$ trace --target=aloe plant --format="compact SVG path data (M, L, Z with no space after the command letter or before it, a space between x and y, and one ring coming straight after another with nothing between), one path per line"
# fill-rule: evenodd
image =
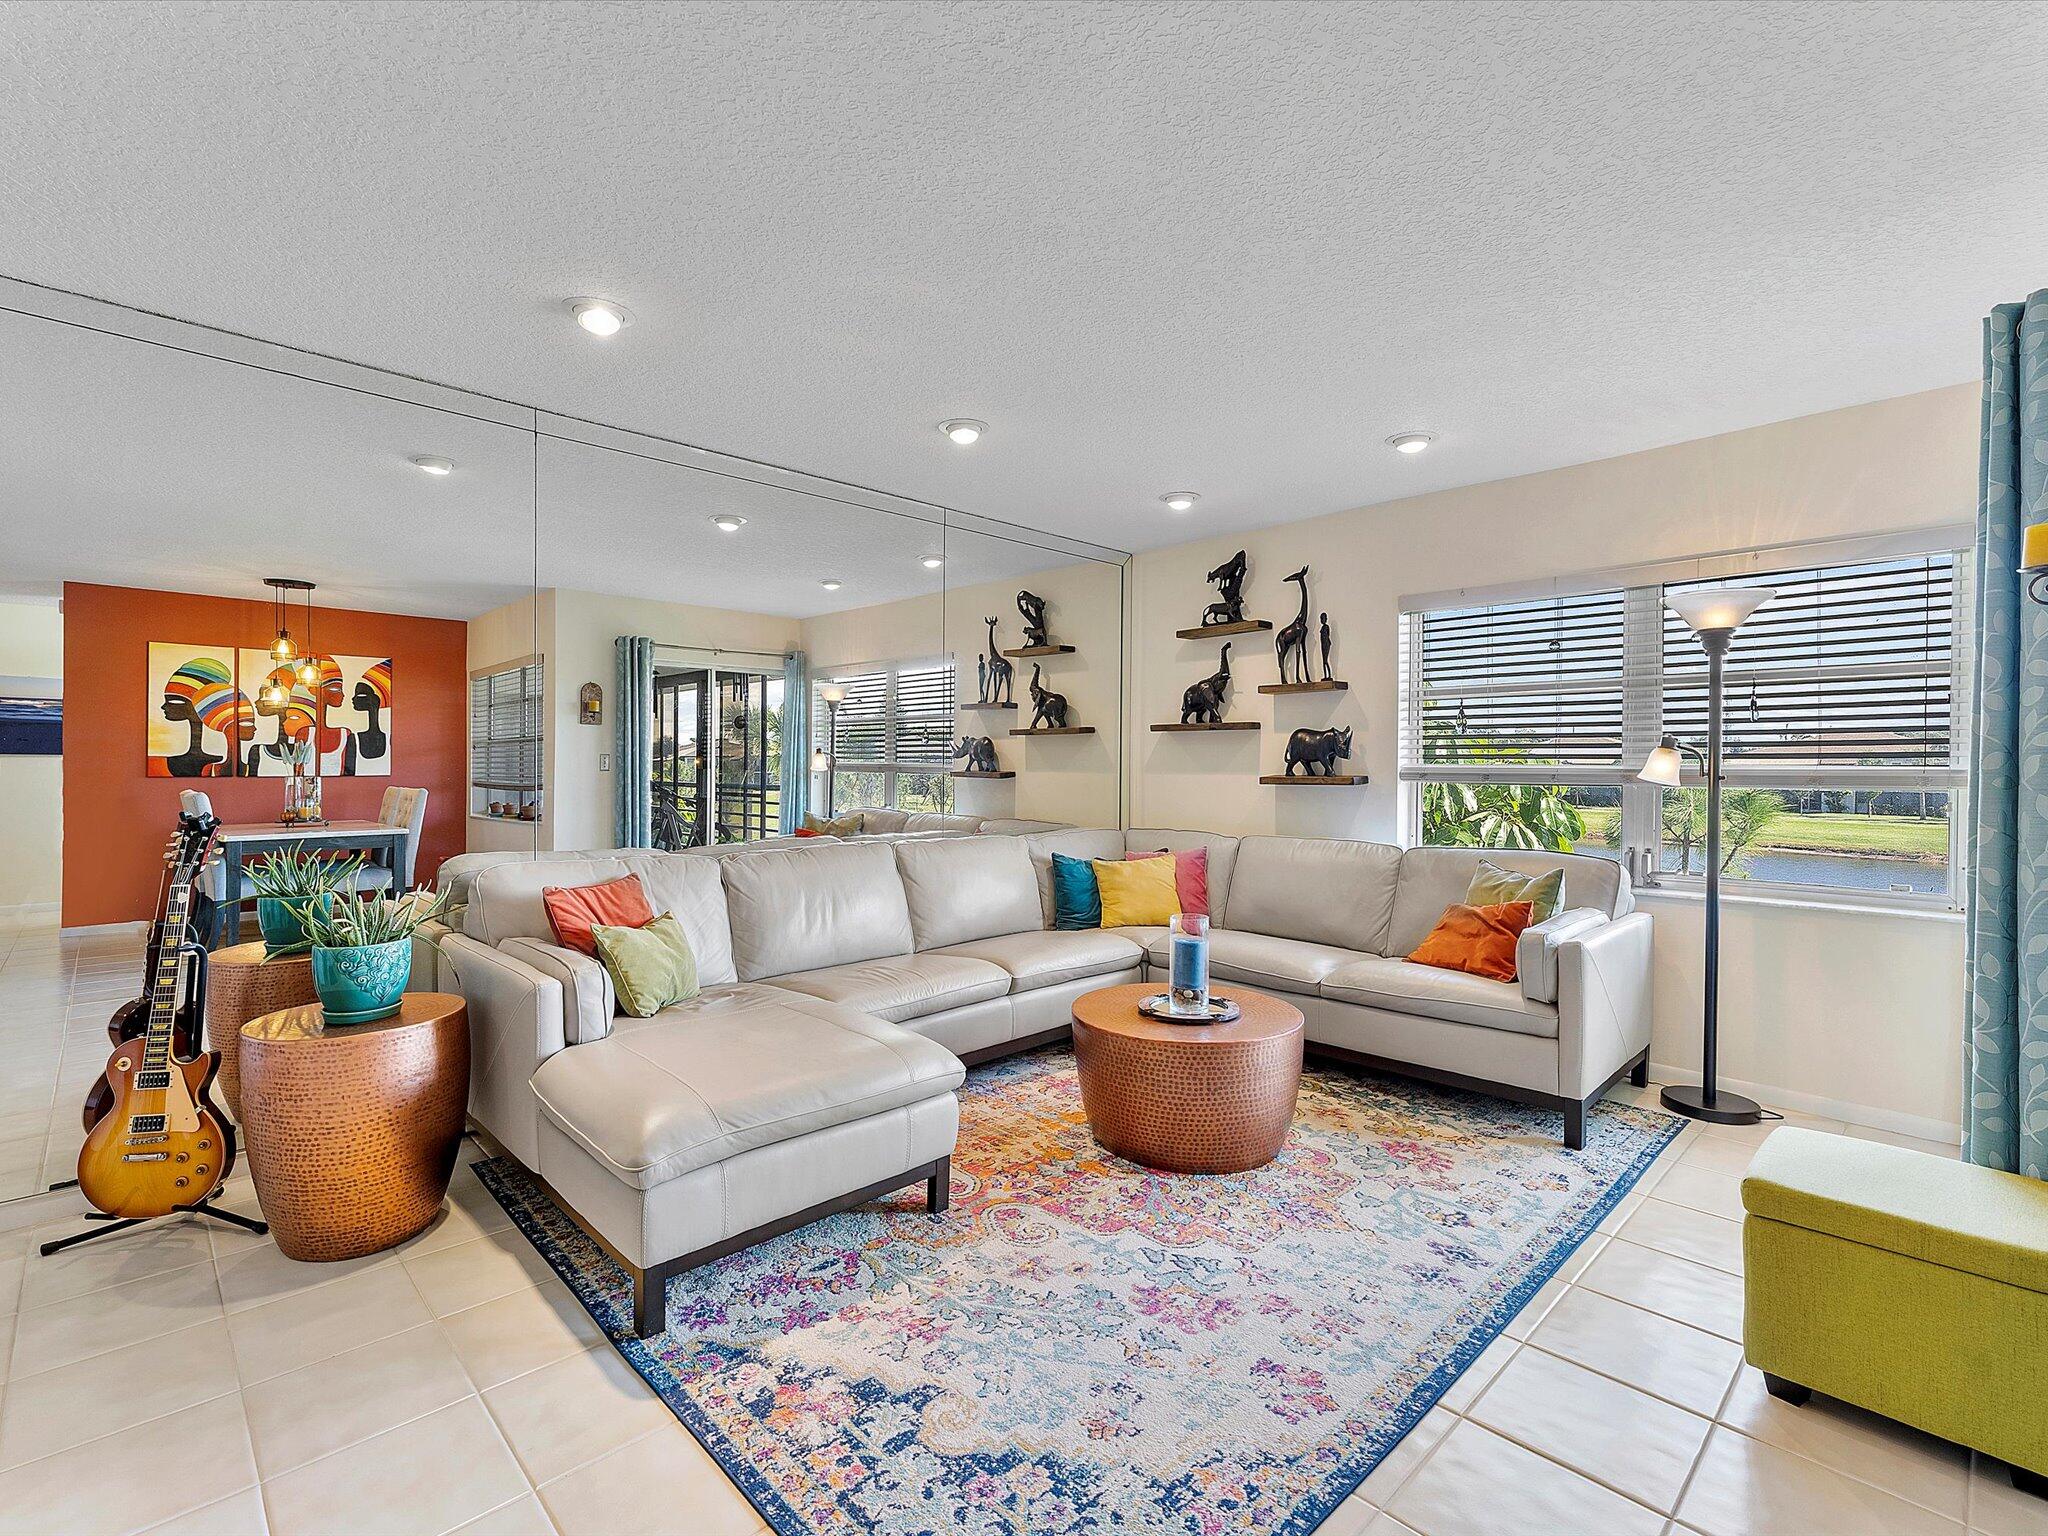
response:
M339 861L299 849L282 849L251 862L247 868L247 876L257 896L294 900L304 900L353 886L356 873L363 865L365 856L360 853Z
M339 891L325 908L309 910L303 922L314 945L323 948L358 948L409 939L420 926L440 916L448 907L448 893L435 894L423 886L396 897L368 896L352 891Z

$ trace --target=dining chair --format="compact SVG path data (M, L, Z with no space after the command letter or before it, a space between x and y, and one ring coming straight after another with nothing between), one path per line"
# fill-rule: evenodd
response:
M205 867L194 887L198 900L192 915L192 926L209 949L220 947L229 916L225 903L226 877L224 859L217 858ZM188 815L205 816L213 814L210 796L202 791L186 789L179 794L181 812ZM238 903L235 912L235 936L239 938L240 907Z
M398 852L395 870L389 862L389 854L378 854L356 873L356 889L370 893L395 887L400 893L412 887L429 791L423 788L408 788L393 786L385 789L377 819L382 825L406 828L406 837Z

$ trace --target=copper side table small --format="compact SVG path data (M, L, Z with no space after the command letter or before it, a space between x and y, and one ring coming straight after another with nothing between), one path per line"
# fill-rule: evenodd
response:
M1081 995L1073 1003L1073 1036L1083 1105L1096 1138L1108 1151L1144 1166L1180 1173L1230 1173L1260 1167L1276 1158L1291 1128L1303 1058L1303 1016L1293 1004L1233 983L1218 990L1240 1004L1241 1018L1226 1024L1182 1025L1157 1021L1138 1012L1139 999L1167 990L1162 982L1110 987Z
M216 950L208 958L208 983L205 1017L206 1046L222 1056L216 1081L231 1116L241 1121L239 1056L242 1025L261 1015L316 1001L308 953L266 960L264 943L252 942Z
M468 1093L470 1045L464 1001L456 995L408 991L396 1016L368 1025L327 1028L318 1004L287 1009L251 1020L241 1031L241 1082L251 1170L260 1203L281 1251L294 1260L329 1261L357 1257L395 1245L425 1228L441 1207L457 1157Z

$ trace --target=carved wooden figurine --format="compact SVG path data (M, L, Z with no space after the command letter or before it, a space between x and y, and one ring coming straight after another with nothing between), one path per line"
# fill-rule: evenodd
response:
M1058 729L1067 726L1068 700L1066 695L1046 689L1041 685L1041 668L1034 662L1028 691L1033 702L1031 728L1044 727Z
M986 653L977 653L977 703L988 703L988 681L987 658Z
M991 704L1014 702L1014 668L1012 663L1001 655L996 639L997 617L985 617L989 635L989 647L987 661L987 676L984 694L980 702Z
M1019 592L1016 600L1018 608L1024 619L1024 648L1038 648L1050 645L1045 616L1046 600L1027 590Z
M1229 661L1230 642L1222 646L1219 670L1210 677L1189 686L1184 691L1181 723L1220 723L1226 690L1231 677Z
M1322 612L1320 616L1320 647L1322 682L1334 682L1331 667L1332 636L1327 612Z
M1338 729L1297 729L1291 733L1285 752L1284 773L1291 778L1297 766L1302 768L1304 776L1334 776L1337 761L1350 759L1352 743L1352 727Z
M1307 588L1308 566L1304 566L1284 579L1297 583L1300 589L1300 608L1296 617L1277 632L1275 641L1280 683L1284 685L1294 682L1306 683L1310 681L1307 654L1308 620L1309 606ZM1290 656L1295 664L1290 668Z
M953 757L965 759L965 771L975 773L994 773L1000 771L993 741L989 736L963 736L952 750Z
M1247 552L1241 549L1231 559L1224 562L1207 574L1206 579L1218 586L1219 600L1208 605L1201 620L1204 626L1241 623L1244 619L1244 604L1243 589L1248 569Z

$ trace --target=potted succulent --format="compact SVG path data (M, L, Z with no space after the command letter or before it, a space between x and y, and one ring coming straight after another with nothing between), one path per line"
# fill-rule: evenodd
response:
M334 893L325 905L307 910L304 923L311 941L312 980L327 1022L335 1026L371 1023L396 1013L411 975L413 932L447 908L447 893L436 896L423 887L394 898L362 895L351 890Z
M360 853L344 860L333 860L305 850L283 849L251 862L246 873L255 891L258 922L269 958L304 952L310 944L303 921L309 909L327 907L335 891L353 887L355 876L365 859Z

